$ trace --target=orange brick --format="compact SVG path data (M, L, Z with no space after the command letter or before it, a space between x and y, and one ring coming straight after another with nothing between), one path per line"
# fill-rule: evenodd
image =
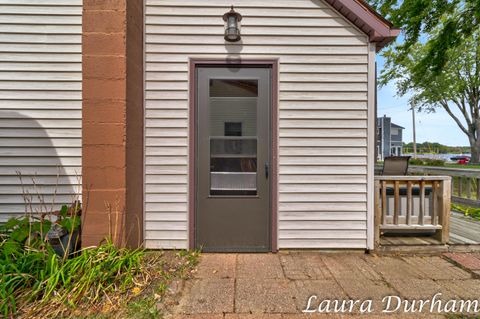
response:
M126 1L128 0L83 0L83 9L87 11L90 10L125 10L126 8Z
M94 165L97 167L108 167L121 168L126 167L126 160L125 147L122 145L91 145L87 144L82 146L82 156L88 159L92 159L90 165Z
M83 55L83 67L82 74L84 79L126 79L126 61L125 57L121 56L101 56L93 55L95 56Z
M126 15L124 11L119 11L103 10L101 11L84 11L83 18L83 32L86 33L92 32L107 33L120 33L125 31L126 25Z
M83 91L82 93L84 100L122 100L126 100L126 84L125 80L103 79L91 79L83 82Z
M83 33L82 40L82 46L83 54L88 55L112 56L119 55L124 56L126 53L126 40L125 33L112 33L108 34L90 33Z
M89 100L83 102L82 114L84 123L88 124L101 123L118 124L122 124L126 122L126 110L125 101L107 101Z
M82 141L83 145L125 145L126 139L126 124L120 124L98 123L92 124L84 122L82 130Z
M86 195L89 191L103 189L122 188L126 188L125 172L125 168L111 167L99 167L91 166L95 163L90 163L90 159L83 168L82 175L83 188L83 192L84 200Z
M94 217L100 214L104 215L108 215L125 214L125 194L126 190L123 188L119 188L121 189L90 190L86 193L87 205L85 214L87 217L92 216Z

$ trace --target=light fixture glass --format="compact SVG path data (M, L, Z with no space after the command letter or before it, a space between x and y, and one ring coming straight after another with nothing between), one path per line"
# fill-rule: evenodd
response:
M232 4L231 9L231 10L223 15L223 19L225 22L225 35L224 37L226 41L231 42L236 42L240 40L241 40L240 26L240 22L242 19L242 15L235 11L233 6Z

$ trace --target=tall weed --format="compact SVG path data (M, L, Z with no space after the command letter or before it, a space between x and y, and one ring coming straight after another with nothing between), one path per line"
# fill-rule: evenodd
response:
M0 246L2 253L0 260L0 271L2 275L0 282L0 311L6 318L20 310L33 314L46 311L56 313L69 308L74 308L80 304L87 305L97 302L106 295L113 292L123 293L135 286L137 276L142 270L142 258L144 254L144 250L132 250L115 247L110 240L98 247L89 247L76 256L65 260L49 249L43 251L28 247L17 246L15 252L5 253L4 245L7 241L3 240Z

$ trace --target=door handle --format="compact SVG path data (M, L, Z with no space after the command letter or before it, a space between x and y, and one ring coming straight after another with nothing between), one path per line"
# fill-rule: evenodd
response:
M268 162L266 163L265 164L265 176L267 180L269 176L269 166Z

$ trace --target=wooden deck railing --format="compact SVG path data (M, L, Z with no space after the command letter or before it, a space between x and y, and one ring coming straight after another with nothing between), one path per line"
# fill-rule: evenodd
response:
M449 236L449 221L451 197L451 178L448 176L375 176L375 243L378 248L381 233L392 232L434 232L437 239L443 244L447 243Z
M456 168L436 167L412 166L408 168L410 174L433 175L443 175L452 177L452 201L455 203L475 207L480 207L480 169L466 169Z

